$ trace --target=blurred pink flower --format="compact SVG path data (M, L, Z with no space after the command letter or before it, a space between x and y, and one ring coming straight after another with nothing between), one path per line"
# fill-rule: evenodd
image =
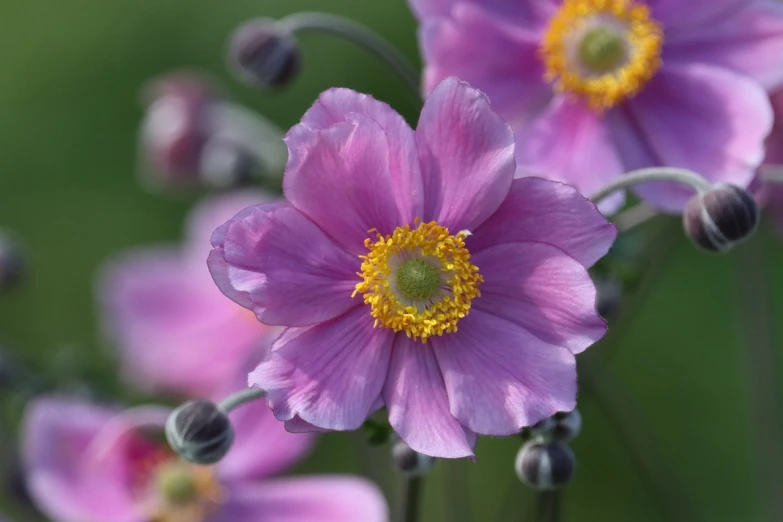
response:
M783 89L779 89L770 96L774 115L774 124L766 142L766 155L763 166L753 185L755 195L760 204L766 208L770 215L776 228L783 234ZM774 177L780 181L763 181L762 179L765 175Z
M270 354L249 377L250 384L264 389L277 419L336 430L357 429L368 416L385 404L392 427L412 449L430 456L470 457L477 434L507 435L575 404L576 372L574 355L605 335L605 324L595 311L595 290L586 269L606 253L617 233L595 207L568 185L537 178L514 179L514 136L509 126L491 110L484 95L465 84L450 78L435 88L425 104L415 133L388 105L344 88L326 91L285 138L290 152L283 185L288 201L247 208L214 232L209 264L217 285L231 298L255 312L261 321L290 327L274 342Z
M54 521L69 522L387 522L387 509L383 496L374 485L360 478L345 476L317 476L273 479L269 476L292 465L308 451L312 440L308 435L289 434L261 403L248 405L230 415L236 430L235 444L223 460L213 467L190 465L174 457L165 445L140 428L141 424L162 427L168 410L162 408L119 411L60 397L35 400L27 408L23 430L23 455L29 489L37 505Z
M496 110L510 122L516 131L518 175L541 175L573 184L586 196L628 170L661 165L688 168L715 182L727 182L746 187L763 158L763 143L773 120L765 91L783 83L783 4L769 0L408 0L421 23L420 42L426 65L424 87L427 93L445 77L456 76L487 92ZM663 210L680 212L693 191L670 183L649 183L635 189L642 198ZM614 212L623 202L620 194L603 208Z
M215 288L205 262L210 247L209 238L212 230L244 207L272 200L269 195L248 191L214 197L199 204L190 214L185 243L180 247L172 246L143 248L127 253L107 264L100 278L98 292L106 333L118 348L123 373L129 382L148 391L163 391L189 397L212 396L218 387L224 385L248 359L252 352L266 349L278 330L259 323L251 313L227 299Z

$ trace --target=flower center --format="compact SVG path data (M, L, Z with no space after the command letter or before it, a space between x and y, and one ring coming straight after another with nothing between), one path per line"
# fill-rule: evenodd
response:
M157 500L152 522L202 522L222 502L223 492L214 477L211 469L207 467L196 466L177 460L171 460L159 466L154 475L154 484Z
M602 112L637 94L657 72L661 65L661 52L663 41L663 32L660 26L650 15L648 7L631 0L564 0L563 4L551 20L540 50L546 67L545 80L554 81L557 89L577 96L585 100L596 112Z
M430 336L456 331L458 321L469 313L472 300L480 295L478 287L483 281L477 267L469 261L470 255L463 241L465 233L450 234L448 230L434 222L420 223L416 219L418 226L413 229L408 225L396 228L392 234L384 236L376 232L377 238L364 240L369 253L362 257L361 273L362 281L357 283L353 296L362 292L366 304L371 305L371 314L375 319L375 325L405 332L407 336L426 342Z

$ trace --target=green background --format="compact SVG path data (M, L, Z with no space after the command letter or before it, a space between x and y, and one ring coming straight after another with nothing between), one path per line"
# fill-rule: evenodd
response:
M226 39L236 25L253 16L279 17L302 9L323 9L361 21L387 38L418 65L415 23L404 0L347 1L185 0L26 0L0 3L0 225L14 232L25 242L31 262L31 277L21 289L0 297L0 340L44 385L77 393L89 386L99 398L140 400L118 386L111 351L99 341L92 284L96 270L107 256L132 246L179 239L184 215L196 197L160 196L143 191L135 177L135 140L142 113L138 92L145 81L169 70L186 67L209 72L223 82L226 94L268 116L283 128L292 126L323 89L344 85L387 101L414 123L416 109L397 78L365 52L327 36L308 35L302 39L304 70L292 87L279 93L259 93L230 79L222 62ZM783 489L776 444L783 444L774 425L780 396L763 386L758 369L780 374L778 358L755 363L741 324L742 310L759 314L736 290L753 288L749 277L737 273L757 261L753 275L767 275L758 285L771 296L769 313L777 334L771 343L773 352L781 345L778 322L783 306L783 252L779 237L767 227L742 251L719 257L696 250L683 237L674 218L663 218L642 230L644 238L671 243L664 261L657 259L664 248L657 246L636 260L638 273L650 273L638 299L630 299L618 330L591 351L614 354L609 365L594 355L595 380L611 404L610 415L583 383L580 405L584 418L583 434L572 444L578 459L578 473L563 493L564 521L727 521L783 520L774 493ZM423 521L525 521L534 497L514 476L513 461L521 440L483 438L477 446L477 462L440 461L425 486ZM394 508L397 480L388 466L388 447L368 448L361 433L324 435L315 454L294 472L361 472L383 485ZM0 440L8 451L23 404L17 396L4 389ZM32 513L6 499L0 502L0 512L16 513L20 521L34 520ZM653 484L640 471L639 461L653 464Z

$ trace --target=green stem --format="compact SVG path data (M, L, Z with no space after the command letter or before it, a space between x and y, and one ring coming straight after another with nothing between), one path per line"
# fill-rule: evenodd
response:
M421 492L423 481L423 477L405 477L400 499L400 509L398 514L400 522L417 522L420 508Z

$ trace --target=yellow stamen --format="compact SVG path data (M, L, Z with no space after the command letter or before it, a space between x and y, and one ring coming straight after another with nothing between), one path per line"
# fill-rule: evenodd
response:
M357 284L352 296L364 293L364 303L371 305L371 314L375 319L375 325L405 332L407 336L426 342L430 336L456 331L458 321L469 313L472 299L481 295L477 287L484 281L477 267L469 261L470 255L462 239L469 234L463 231L452 236L447 229L432 222L419 224L414 230L408 225L396 228L392 234L384 236L376 232L377 240L368 239L364 241L369 253L363 259L359 275L363 280ZM423 259L435 266L442 276L439 291L430 298L418 300L401 292L393 275L394 269L407 259Z
M156 472L157 484L159 489L157 502L151 517L152 522L203 522L210 516L225 499L224 491L216 480L211 467L197 466L176 460L162 464Z
M595 111L602 112L635 95L647 84L661 66L661 51L663 43L663 32L659 24L651 17L648 7L629 0L564 0L563 4L551 20L540 50L546 67L545 80L556 82L556 88L584 99ZM616 66L607 71L605 59L617 56L595 54L595 60L585 60L584 52L594 52L601 53L602 49L583 44L592 29L594 40L598 40L595 30L604 31L600 36L605 39L608 31L614 32L625 49L624 56L617 58ZM609 47L604 46L603 51L608 53Z

